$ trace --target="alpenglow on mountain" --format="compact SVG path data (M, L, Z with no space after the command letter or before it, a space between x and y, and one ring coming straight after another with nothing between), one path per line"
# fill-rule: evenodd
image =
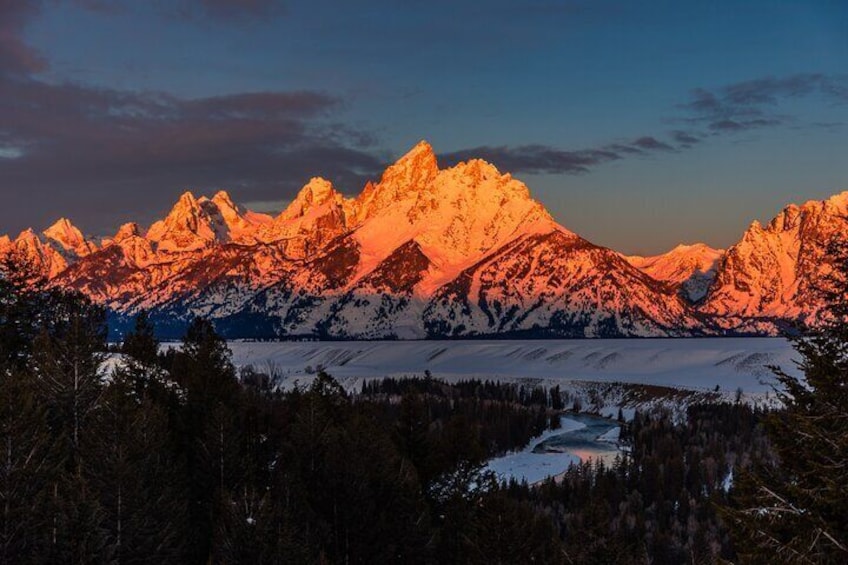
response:
M233 338L318 337L348 339L468 337L490 335L541 337L683 336L774 333L792 321L814 321L821 305L814 291L816 279L827 269L826 244L847 234L848 193L787 208L764 228L755 221L737 244L724 251L701 244L680 246L659 257L626 256L593 244L556 223L523 183L477 158L440 170L431 146L422 141L353 198L346 197L324 179L313 177L284 211L275 217L242 209L222 190L209 199L185 192L167 216L145 229L132 222L123 225L113 237L94 242L64 217L41 233L27 229L16 238L0 237L0 256L17 255L56 287L78 290L109 309L113 329L119 329L141 310L148 310L165 337L179 335L192 316L210 317L222 333Z

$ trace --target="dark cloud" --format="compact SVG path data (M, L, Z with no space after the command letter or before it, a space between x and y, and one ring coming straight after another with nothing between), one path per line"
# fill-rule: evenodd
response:
M610 149L597 149L566 151L543 145L534 144L514 147L502 146L495 147L483 146L440 155L440 159L450 164L474 158L480 158L491 162L502 170L520 173L553 173L578 174L587 172L592 168L601 164L621 158L621 154Z
M712 122L708 125L709 129L718 132L734 132L778 125L784 123L784 119L772 118L759 118L755 119L743 120L724 119Z
M612 143L596 148L570 151L544 145L504 146L482 146L450 153L443 156L448 163L463 160L477 156L491 161L506 170L526 173L581 174L605 163L635 156L640 157L655 153L690 149L708 135L722 135L787 124L795 120L793 116L777 111L782 100L816 95L820 95L838 103L848 103L848 78L816 74L800 74L782 78L767 77L732 84L713 90L702 88L694 89L688 101L678 106L689 115L672 121L693 127L671 131L669 143L650 135L640 137L628 143Z
M673 151L674 149L672 146L666 143L662 142L651 136L646 136L636 139L632 145L640 149L654 151Z
M675 147L652 136L642 136L628 143L616 142L593 148L577 150L564 150L547 145L535 144L512 147L506 146L481 146L444 154L439 157L446 163L450 164L474 158L480 158L491 162L503 170L517 173L542 174L583 174L600 165L634 156L646 157L659 152L676 151ZM675 136L675 140L680 141L679 136Z
M678 130L672 132L672 136L675 142L679 144L680 147L684 148L688 148L696 144L701 142L701 139L689 132Z
M47 68L47 62L38 51L25 44L20 35L29 19L40 11L41 3L36 0L0 0L0 75L24 75L42 71Z
M782 77L766 77L736 83L712 90L702 88L694 89L691 93L690 100L679 106L690 115L680 121L703 126L714 132L723 133L737 132L786 124L792 121L794 117L777 111L783 100L819 95L836 102L843 103L848 102L848 80L844 77L838 77L814 73L808 73Z
M143 206L145 202L167 200L185 186L202 190L217 187L233 187L241 199L289 199L311 175L322 174L348 189L358 190L366 178L376 175L382 160L356 147L361 138L350 140L346 131L323 123L320 118L338 106L337 99L313 92L266 92L197 99L182 99L161 93L140 93L90 88L71 84L55 85L31 79L0 81L0 149L16 158L0 158L0 183L20 193L18 207L26 207L36 195L55 195L57 186L65 189L56 197L74 208L73 192L84 189L89 196L99 196L117 205ZM96 226L98 212L83 210L82 220ZM8 221L15 205L5 202L3 220Z

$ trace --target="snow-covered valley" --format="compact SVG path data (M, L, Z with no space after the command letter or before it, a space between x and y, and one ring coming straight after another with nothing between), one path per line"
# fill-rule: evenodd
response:
M284 386L308 381L319 368L323 368L350 390L360 386L362 380L388 376L423 375L427 370L433 377L449 380L475 378L505 381L527 379L550 385L569 382L628 383L678 388L697 391L719 391L732 393L741 388L745 394L766 394L774 381L768 366L775 365L794 372L794 351L788 341L778 338L697 338L691 339L501 340L330 342L229 342L236 366L252 365L258 371L277 374Z

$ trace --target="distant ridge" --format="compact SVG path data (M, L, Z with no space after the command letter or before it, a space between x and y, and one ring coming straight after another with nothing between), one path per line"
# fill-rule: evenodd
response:
M431 146L422 140L354 198L345 197L327 180L313 177L285 210L275 217L243 209L222 190L209 199L184 192L167 216L145 230L133 222L124 224L113 237L94 242L64 217L41 233L28 229L15 238L0 236L0 255L15 253L26 257L54 286L79 290L110 310L115 329L142 309L149 310L165 335L178 334L194 315L210 317L224 334L234 338L276 338L300 336L346 339L405 339L499 335L538 337L655 337L742 334L774 335L781 326L798 320L813 321L821 306L811 288L827 263L826 242L847 233L848 192L800 206L790 205L764 228L755 221L739 242L724 252L702 244L682 245L658 257L624 256L586 240L556 223L523 183L478 158L441 170Z

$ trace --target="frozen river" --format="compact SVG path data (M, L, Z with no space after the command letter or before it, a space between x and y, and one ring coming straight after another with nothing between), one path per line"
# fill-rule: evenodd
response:
M500 480L514 479L532 484L562 473L572 464L591 459L611 462L619 452L617 442L619 426L614 420L583 414L569 414L560 418L561 425L560 429L550 430L532 440L524 449L490 460L487 465L487 469L493 471Z

